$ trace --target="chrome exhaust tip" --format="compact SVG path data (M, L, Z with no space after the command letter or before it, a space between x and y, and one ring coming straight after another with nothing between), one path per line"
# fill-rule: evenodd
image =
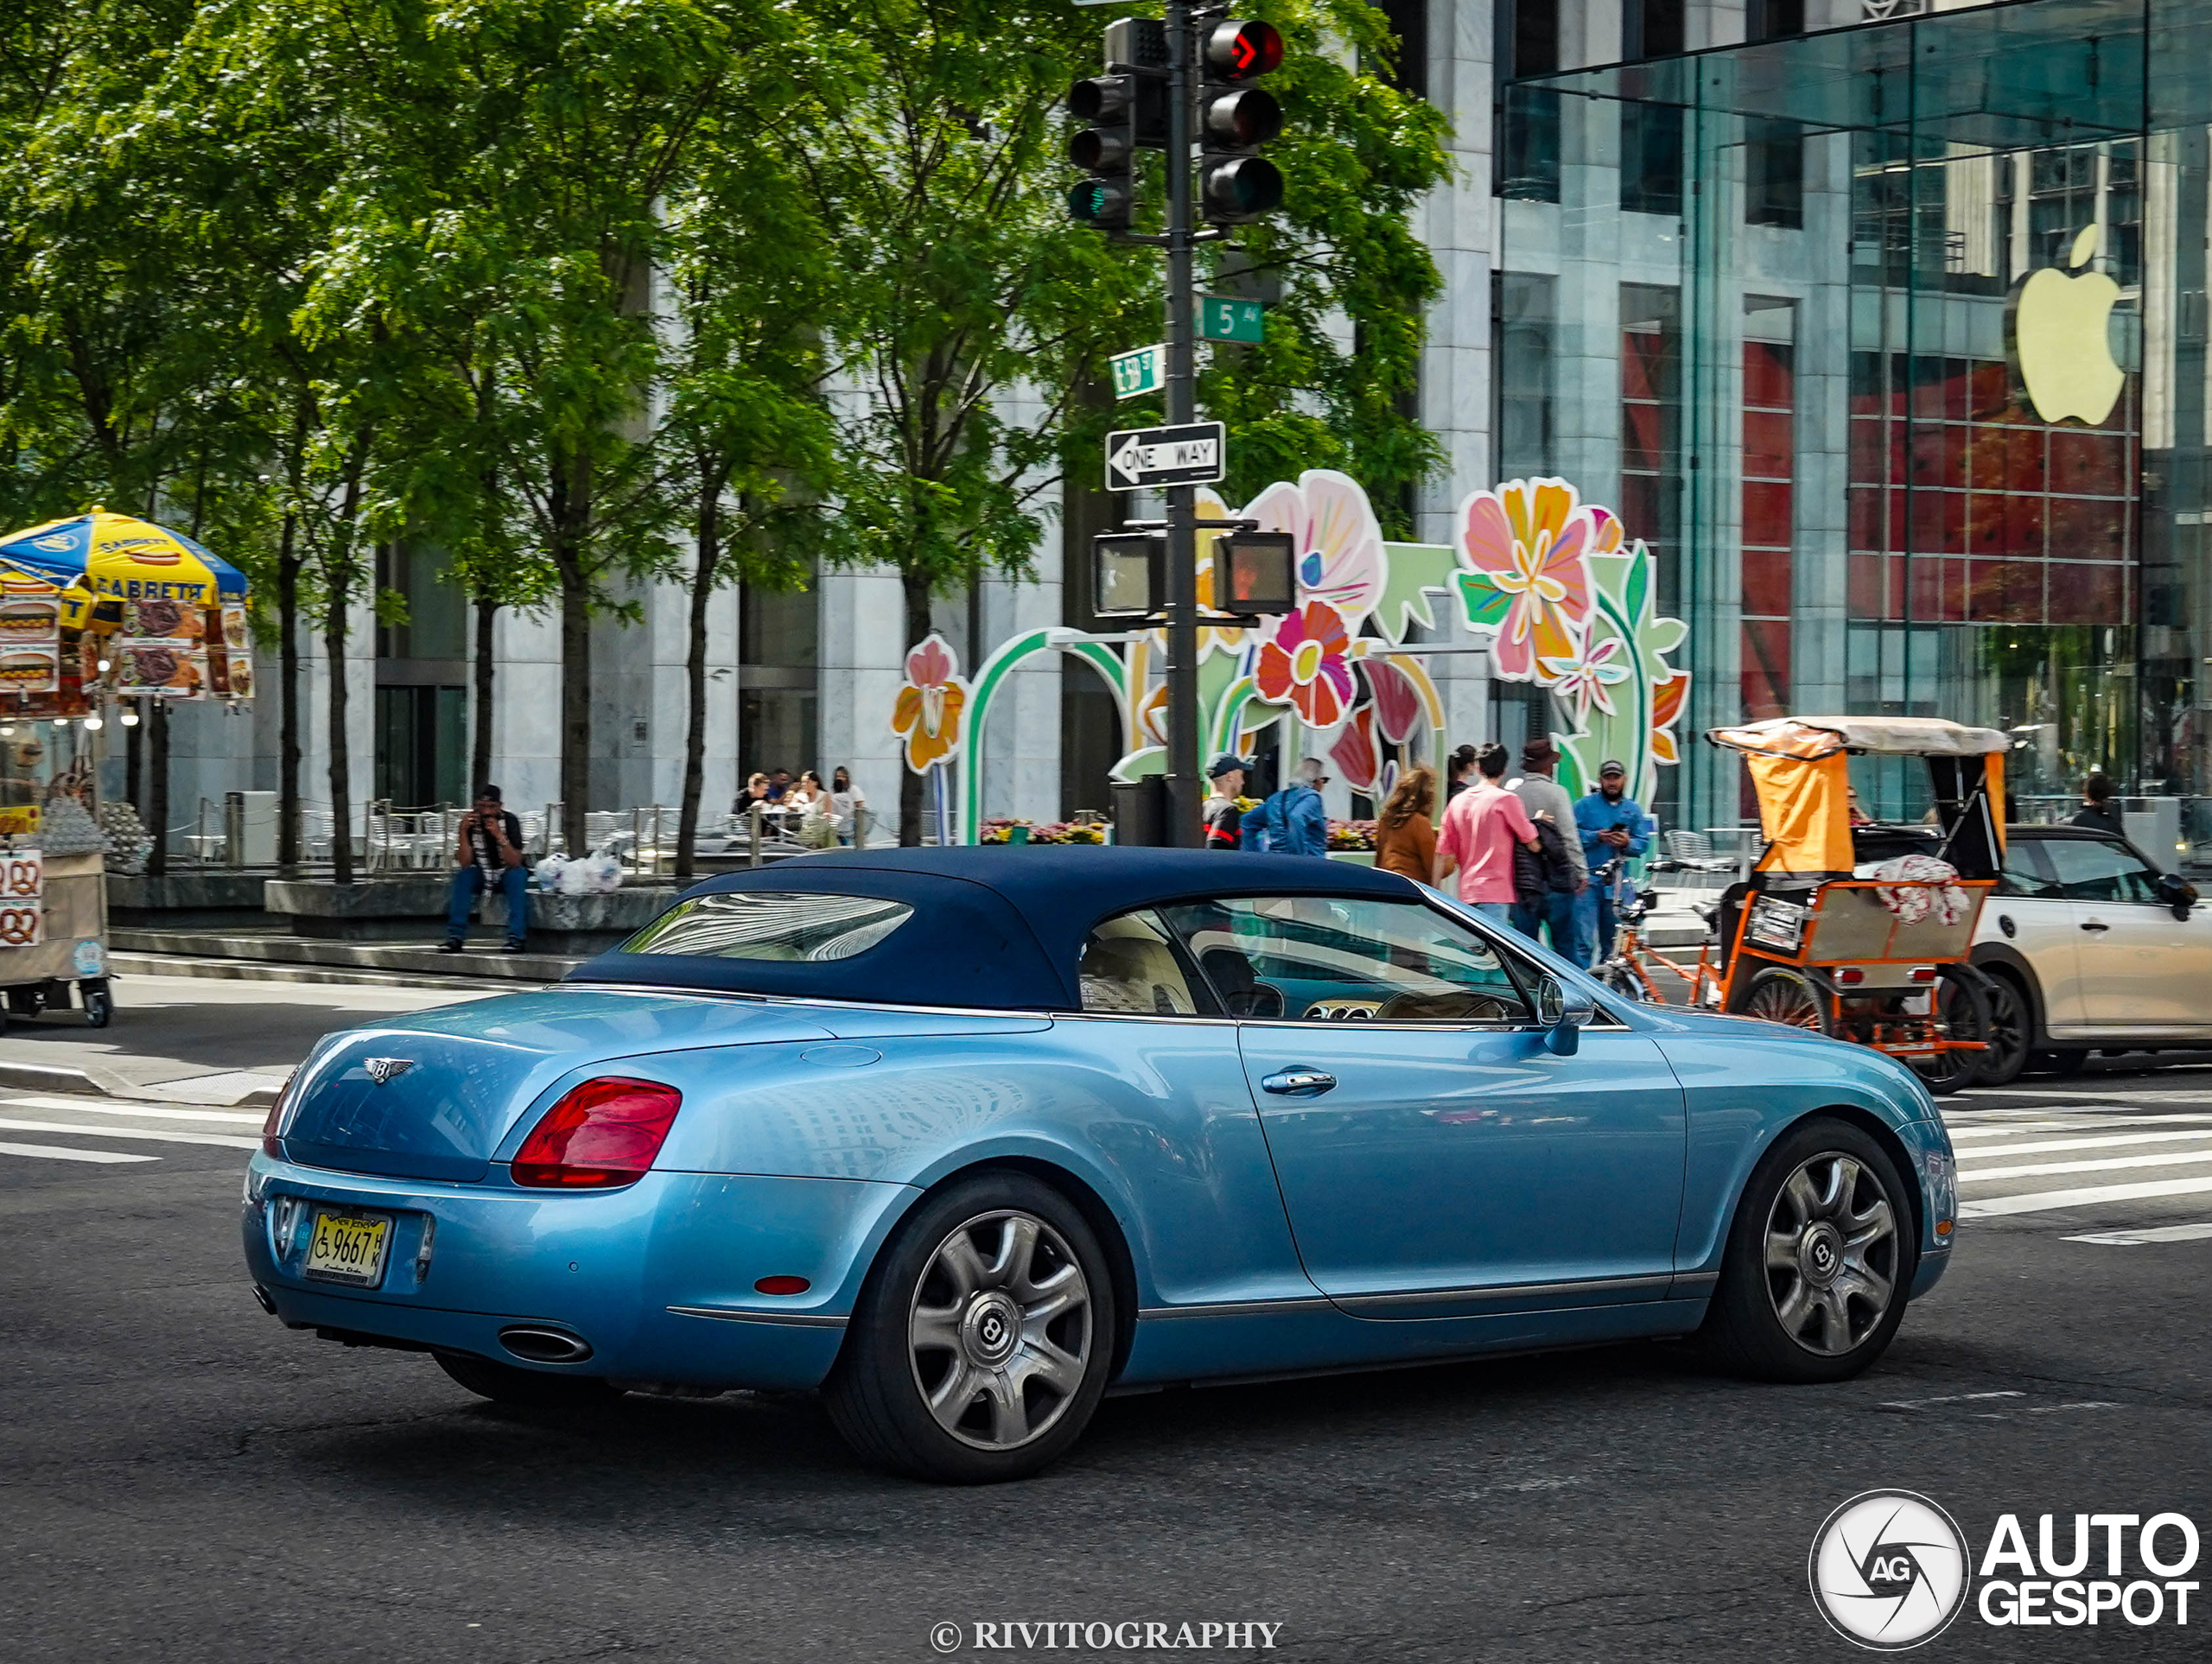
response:
M273 1299L265 1288L257 1284L251 1285L253 1299L266 1314L276 1315L276 1310Z
M591 1346L579 1337L550 1326L513 1325L500 1331L499 1337L503 1346L516 1356L532 1362L560 1364L582 1362L593 1356Z

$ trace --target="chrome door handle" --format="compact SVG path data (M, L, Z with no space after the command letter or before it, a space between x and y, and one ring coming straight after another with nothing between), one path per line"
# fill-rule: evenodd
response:
M1264 1077L1261 1083L1263 1089L1271 1094L1297 1096L1318 1096L1332 1089L1337 1083L1334 1077L1319 1070L1303 1066L1297 1066L1273 1073Z
M2102 932L2109 930L2110 926L2107 924L2100 921L2091 920L2082 922L2080 927L2083 931Z

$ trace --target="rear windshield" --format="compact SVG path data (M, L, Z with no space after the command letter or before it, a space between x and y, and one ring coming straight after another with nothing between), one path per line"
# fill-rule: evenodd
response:
M768 892L727 892L683 900L622 944L621 953L793 962L821 962L851 958L880 943L911 917L914 909L903 903L879 899L830 894Z

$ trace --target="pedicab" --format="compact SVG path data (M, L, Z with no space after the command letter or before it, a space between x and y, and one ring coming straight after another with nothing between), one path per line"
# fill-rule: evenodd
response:
M1749 878L1722 893L1710 962L1701 957L1699 987L1720 1010L1817 1031L1871 1046L1909 1062L1932 1092L1954 1092L1975 1079L1992 1024L1987 980L1967 962L1980 908L1997 881L2003 858L2005 734L1938 719L1872 716L1784 717L1707 732L1707 740L1743 754L1759 807L1764 848ZM1927 823L1892 826L1855 815L1847 765L1852 755L1918 756L1926 762L1935 810Z

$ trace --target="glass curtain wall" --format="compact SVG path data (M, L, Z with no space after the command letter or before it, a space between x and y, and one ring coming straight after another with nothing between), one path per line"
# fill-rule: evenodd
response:
M2177 799L2183 841L2212 856L2212 594L2206 551L2206 229L2212 194L2212 0L2026 0L1523 81L1513 109L1553 104L1561 155L1560 203L1509 203L1502 264L1615 282L1621 347L1617 401L1591 376L1559 378L1560 467L1662 552L1669 601L1691 622L1689 730L1786 711L1936 715L2009 730L2017 813L2043 818L2069 810L2087 771L2106 769L2127 795ZM1686 746L1676 825L1731 825L1748 809L1734 758L1697 740ZM1911 818L1927 807L1918 768L1866 768L1858 784L1879 813ZM1680 218L1667 219L1653 138L1680 127Z

